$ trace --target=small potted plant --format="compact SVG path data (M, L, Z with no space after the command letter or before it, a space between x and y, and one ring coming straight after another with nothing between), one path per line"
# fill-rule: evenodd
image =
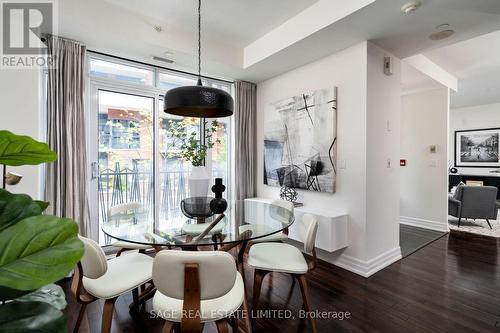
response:
M171 157L178 157L191 163L192 167L190 175L188 179L189 195L192 197L204 197L208 194L210 178L205 166L205 160L209 150L213 148L215 144L219 144L220 140L214 136L220 127L220 123L215 119L210 123L204 119L204 134L203 141L198 132L194 129L198 124L198 119L194 118L185 118L181 121L170 120L167 135L173 139L172 147L178 149L168 155Z

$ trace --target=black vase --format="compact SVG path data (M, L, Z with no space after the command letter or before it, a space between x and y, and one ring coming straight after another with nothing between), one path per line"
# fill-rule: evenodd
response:
M226 210L228 206L227 202L223 197L222 199L222 194L225 190L225 187L222 182L222 178L216 178L215 180L215 184L211 189L215 194L215 198L211 200L210 204L210 208L213 213L217 214L221 214Z
M224 213L228 206L227 201L223 198L215 198L211 200L210 204L210 208L212 212L216 214L220 214Z

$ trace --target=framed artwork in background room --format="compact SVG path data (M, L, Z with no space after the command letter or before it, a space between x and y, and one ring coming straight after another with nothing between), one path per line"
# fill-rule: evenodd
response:
M499 145L500 133L500 128L490 128L486 129L480 129L455 131L455 167L475 167L498 168L500 167Z

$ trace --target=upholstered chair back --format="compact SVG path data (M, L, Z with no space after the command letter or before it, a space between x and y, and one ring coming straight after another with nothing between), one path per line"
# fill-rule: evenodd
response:
M304 214L301 219L299 225L299 235L301 240L304 244L304 253L311 253L315 246L315 242L317 231L318 225L316 217L310 214Z
M294 210L294 204L291 202L279 199L275 200L270 203L273 205L279 206L288 210L292 212L293 214Z
M111 217L115 216L119 214L124 214L128 212L134 212L139 210L142 209L143 205L139 202L130 202L126 203L117 205L114 206L109 209L109 216Z
M236 280L237 273L236 264L233 256L226 252L218 251L207 251L197 252L170 250L159 251L154 259L152 276L154 283L158 291L167 296L178 299L184 299L184 272L186 264L197 264L199 268L200 294L201 300L211 299L223 296L231 290Z
M293 203L286 201L277 199L271 202L271 204L269 207L269 216L275 220L280 222L284 224L290 223L293 217L294 207Z
M106 258L104 253L101 247L94 241L88 238L80 236L80 238L84 244L84 254L80 261L82 266L83 276L92 279L96 279L102 276L106 273L108 267Z
M498 208L496 200L497 198L497 187L489 186L459 186L456 191L461 191L459 200L462 202L462 210L461 215L465 218L496 219L497 218Z

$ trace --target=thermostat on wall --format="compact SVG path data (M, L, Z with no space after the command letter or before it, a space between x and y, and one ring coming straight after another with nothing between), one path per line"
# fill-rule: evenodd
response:
M392 58L390 57L384 57L384 73L389 76L393 74L393 65Z

